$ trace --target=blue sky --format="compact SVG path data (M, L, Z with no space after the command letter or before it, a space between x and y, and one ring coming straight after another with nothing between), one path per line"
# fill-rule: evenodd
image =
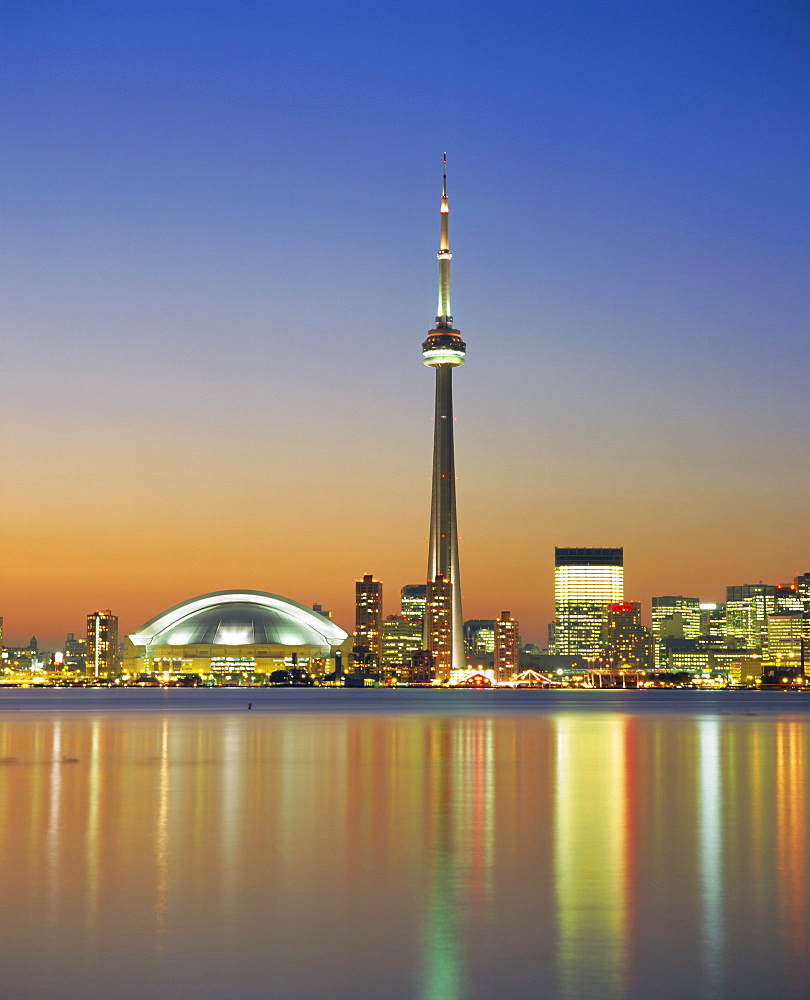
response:
M87 609L114 606L126 630L193 593L244 585L330 606L350 626L353 580L369 571L385 581L389 612L401 585L422 580L426 558L432 378L420 361L420 344L433 319L441 153L449 151L454 315L468 345L468 363L456 378L458 492L463 583L468 617L491 617L509 607L538 641L550 616L553 545L625 545L629 599L682 592L719 600L728 583L787 580L808 568L808 122L810 11L805 3L173 3L161 3L7 3L0 9L4 386L0 395L4 563L0 586L8 636L80 631Z

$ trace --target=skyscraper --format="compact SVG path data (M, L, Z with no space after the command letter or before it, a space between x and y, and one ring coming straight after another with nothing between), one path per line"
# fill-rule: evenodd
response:
M519 661L519 623L512 617L511 612L504 611L498 620L494 622L494 666L495 678L499 683L510 679L518 673Z
M439 573L434 580L428 582L427 589L425 628L428 649L432 654L436 680L447 680L454 665L452 659L453 652L452 615L452 584ZM462 662L464 662L462 647Z
M449 589L449 655L436 657L436 674L438 679L447 679L450 669L463 669L465 664L459 569L455 482L452 390L452 370L465 362L466 345L454 327L450 304L449 208L447 195L445 155L440 213L440 245L438 253L438 308L435 327L429 333L423 344L423 360L426 365L436 369L436 387L430 533L428 567L428 584L441 580L443 589ZM442 643L432 639L428 630L431 616L428 612L425 621L425 640L429 650ZM428 590L428 608L431 602Z
M111 614L110 609L93 611L87 617L86 660L86 671L88 676L97 677L108 674L113 671L118 659L118 617Z
M382 591L382 583L374 579L372 575L364 575L362 580L356 582L356 623L355 638L358 646L365 647L374 658L375 665L380 665L382 658L382 622L383 618Z
M401 588L401 615L409 621L423 623L425 615L426 593L426 584L419 585L406 585Z
M651 605L651 622L654 645L654 662L656 669L663 669L666 665L670 640L687 639L695 639L701 634L702 624L700 598L686 597L679 595L653 597Z
M560 548L555 549L555 653L562 655L580 656L593 659L601 655L609 605L624 602L623 567L623 548Z

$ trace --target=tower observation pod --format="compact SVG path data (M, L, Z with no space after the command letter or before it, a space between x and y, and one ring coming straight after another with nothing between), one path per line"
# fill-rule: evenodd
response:
M446 609L450 624L450 642L448 647L446 627L434 636L429 624L430 616L425 617L425 645L434 655L434 666L437 680L448 680L451 670L462 670L465 664L459 568L455 481L452 388L452 370L464 364L466 348L459 331L454 328L450 305L450 279L449 218L445 155L443 162L443 181L440 212L440 244L438 254L438 308L435 327L430 330L422 346L424 364L436 370L436 386L430 532L428 566L428 584L440 583L435 592L445 595L449 605Z

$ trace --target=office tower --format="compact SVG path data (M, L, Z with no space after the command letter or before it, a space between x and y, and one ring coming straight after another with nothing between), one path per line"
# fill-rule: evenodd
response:
M87 617L86 662L86 670L88 675L96 678L111 673L115 668L118 658L118 620L117 616L112 615L109 609L91 612Z
M419 585L406 585L401 588L401 616L410 621L423 622L425 617L426 589L426 585L421 584Z
M727 587L727 635L740 647L752 650L761 650L767 641L767 615L776 611L776 586L761 583Z
M426 600L425 633L426 644L433 657L433 668L436 679L442 681L449 680L451 670L455 669L453 659L453 593L451 581L438 574L434 580L428 582Z
M87 644L85 640L76 640L74 633L68 633L66 639L64 647L64 669L76 672L84 670L86 661L87 649Z
M362 580L356 582L356 622L355 637L356 645L367 649L375 664L379 665L382 658L382 635L383 603L382 584L370 575L364 575Z
M396 616L389 616L382 622L382 663L389 668L401 668L409 664L414 654L422 649L423 631L423 625L422 620L409 620L401 615Z
M771 669L799 672L805 665L804 660L810 640L810 618L802 610L773 612L767 616L767 663Z
M439 268L438 307L435 329L430 330L422 346L424 364L436 370L436 385L430 532L428 567L428 586L439 583L450 591L450 645L446 669L444 655L438 657L435 669L439 678L445 679L451 669L462 669L465 664L463 641L456 510L452 390L452 371L464 363L466 346L458 330L454 328L450 304L449 208L447 195L445 158L440 213L440 246L437 255ZM426 619L425 640L429 638Z
M652 643L652 634L641 624L641 605L637 602L623 602L609 605L604 642L604 661L606 666L615 669L627 666L636 669L649 669L653 666Z
M601 656L603 637L607 621L608 604L624 602L623 575L623 548L559 548L555 550L555 652L559 655L581 656L591 660Z
M504 611L494 625L494 669L496 681L501 682L509 680L519 672L519 623L513 619L510 612Z
M466 620L463 625L464 644L466 653L471 656L475 655L479 656L489 653L494 653L495 647L495 620Z
M801 599L803 608L805 612L810 613L810 573L806 573L796 577L795 581L797 593Z
M726 640L726 605L714 603L700 603L701 636Z
M687 639L696 639L701 633L701 607L699 599L678 595L653 597L651 604L651 629L653 638L654 662L656 669L664 669L666 665L670 640Z
M804 612L804 607L802 598L798 591L797 583L786 585L778 585L774 588L775 606L775 612Z

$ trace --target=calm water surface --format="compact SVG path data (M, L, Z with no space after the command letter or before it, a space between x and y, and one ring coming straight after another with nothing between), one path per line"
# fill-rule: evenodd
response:
M14 998L242 998L480 1000L534 997L645 1000L652 998L804 998L809 995L808 734L810 696L754 693L630 692L261 691L0 691L0 996Z

